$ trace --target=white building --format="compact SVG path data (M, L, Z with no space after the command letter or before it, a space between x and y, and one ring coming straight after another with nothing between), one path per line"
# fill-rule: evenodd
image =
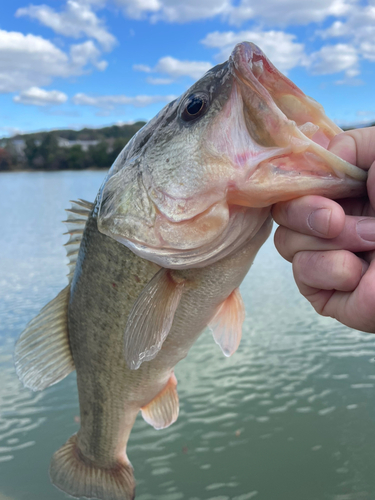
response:
M81 146L82 150L84 151L88 151L89 147L95 146L101 141L95 140L70 140L63 138L60 137L56 140L58 140L58 146L64 148L70 148L77 145Z

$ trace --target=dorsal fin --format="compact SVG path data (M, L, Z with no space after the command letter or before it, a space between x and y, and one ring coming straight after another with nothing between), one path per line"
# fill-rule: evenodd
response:
M70 292L70 285L68 285L51 301L47 304L33 320L29 322L16 344L15 355L15 362L17 374L26 387L36 390L41 390L61 380L74 370L74 364L70 348L67 315ZM72 207L68 209L69 215L67 220L69 240L66 244L69 261L70 272L68 276L70 281L73 274L84 229L87 219L95 205L83 200L72 202Z
M88 218L94 207L93 203L80 199L77 201L71 201L72 205L70 209L65 209L68 213L68 219L62 222L66 223L68 230L65 234L71 235L68 241L64 246L66 246L67 256L69 259L69 272L68 276L69 282L71 282L74 272L84 229Z

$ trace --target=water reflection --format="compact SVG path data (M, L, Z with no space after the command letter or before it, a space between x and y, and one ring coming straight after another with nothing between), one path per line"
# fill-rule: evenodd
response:
M138 500L248 500L321 500L372 500L375 495L375 482L373 471L374 428L375 340L373 336L350 330L329 319L318 317L296 292L289 265L278 257L270 240L263 249L242 287L247 313L242 342L238 351L231 359L224 358L209 332L205 332L176 371L181 407L179 420L167 430L157 432L138 418L130 439L128 453L135 469ZM12 358L14 342L27 321L66 284L66 273L62 219L69 199L85 198L92 201L103 177L101 172L62 172L27 174L2 174L1 179L4 193L0 200L2 219L2 242L0 254L0 500L56 500L68 497L50 485L48 475L49 458L78 428L78 411L75 375L41 393L33 393L23 388L15 375Z

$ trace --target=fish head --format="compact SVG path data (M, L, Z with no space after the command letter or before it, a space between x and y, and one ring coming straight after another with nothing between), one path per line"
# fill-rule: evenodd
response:
M140 256L168 268L204 267L222 258L243 244L257 232L267 218L274 203L309 194L319 194L334 198L361 195L364 190L366 173L326 150L330 140L341 131L325 114L323 108L278 71L257 46L244 41L235 47L228 61L211 69L178 99L169 104L134 136L112 166L98 196L98 230L124 244Z

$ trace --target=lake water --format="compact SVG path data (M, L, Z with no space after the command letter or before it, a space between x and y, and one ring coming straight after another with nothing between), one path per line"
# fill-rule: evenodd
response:
M263 247L241 288L247 312L240 348L231 359L224 358L208 331L204 333L185 359L176 368L180 401L180 417L168 430L156 431L139 417L130 438L128 453L135 470L138 500L373 500L375 496L375 336L351 330L328 318L320 318L299 294L293 281L290 265L277 254L270 239ZM23 388L15 374L12 358L15 341L27 322L67 284L63 221L70 199L84 198L92 202L104 176L105 172L79 172L33 173L1 173L0 178L1 243L0 248L0 500L60 500L68 497L50 484L48 474L50 457L78 428L78 401L74 374L44 392L34 393Z

